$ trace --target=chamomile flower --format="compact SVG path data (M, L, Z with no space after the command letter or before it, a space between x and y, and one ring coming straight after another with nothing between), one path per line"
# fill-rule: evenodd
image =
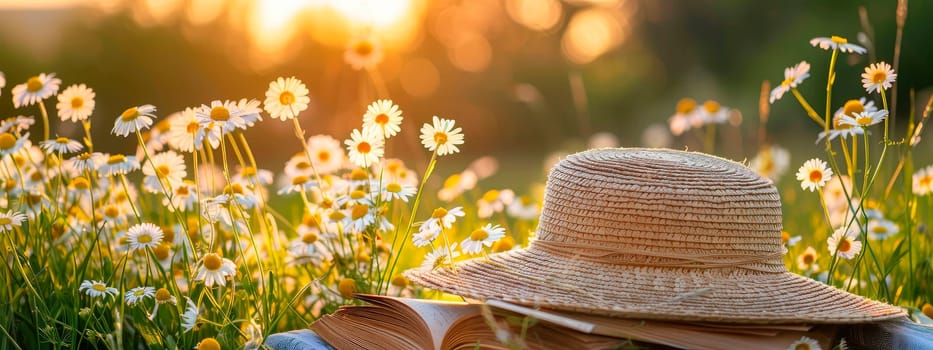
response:
M692 98L682 98L677 102L675 109L675 114L669 118L669 126L672 134L676 136L680 135L694 126L694 120L698 114L697 107L697 102Z
M198 198L197 187L195 183L189 180L183 180L182 182L175 184L174 183L173 194L170 201L168 197L163 197L162 203L171 211L177 210L188 211L194 211Z
M481 253L484 245L486 247L491 247L494 242L505 236L505 229L497 225L487 224L483 227L475 230L465 239L461 243L461 251L466 254L473 255Z
M461 132L462 128L455 128L455 121L434 116L432 125L425 123L421 129L421 140L423 145L430 151L435 152L440 156L459 152L457 145L464 144L464 136Z
M421 247L426 246L432 243L439 235L442 229L439 225L427 225L423 223L420 227L418 232L412 235L412 239L413 243L416 247Z
M438 198L443 201L448 202L452 201L461 195L466 191L472 190L476 185L478 181L477 175L472 170L464 170L463 172L454 174L450 176L444 181L443 186L438 192Z
M514 199L515 196L513 191L508 189L503 190L490 190L484 193L484 194L477 202L477 216L480 218L490 218L493 214L502 212L506 206L510 205Z
M840 116L839 123L842 124L865 128L879 123L885 119L888 115L888 111L884 109L873 112L862 112L849 115Z
M817 340L804 336L795 341L788 346L787 350L821 350L820 344Z
M203 128L210 129L215 128L219 129L221 134L226 134L238 128L246 128L246 120L243 118L242 113L234 102L228 101L213 100L210 105L203 105L195 110L195 117L198 122Z
M135 305L145 299L154 297L156 293L155 287L143 286L133 288L126 292L125 297L125 301L127 305L131 306Z
M10 117L0 121L0 133L13 132L20 133L32 127L35 123L35 119L30 116L21 116Z
M181 325L185 334L193 329L197 322L199 314L199 309L197 305L189 298L185 296L186 302L186 307L185 311L182 315Z
M865 48L858 45L852 44L845 38L837 36L832 36L830 37L818 37L810 40L810 44L815 47L818 47L825 50L839 50L840 52L849 53L853 52L859 54L863 54L867 52Z
M230 260L222 257L216 253L209 253L203 256L194 281L204 281L205 287L212 287L215 283L221 286L225 286L227 276L236 276L236 265Z
M802 240L802 239L801 235L793 236L789 233L787 231L783 231L781 232L782 238L782 244L786 247L792 247L794 246Z
M305 232L298 237L289 242L289 251L295 262L301 263L304 262L319 263L323 261L328 261L332 259L332 255L320 239L320 233L316 228Z
M883 240L899 233L899 225L892 221L881 218L877 219L872 219L867 222L867 234L869 239L876 240Z
M355 39L348 45L344 53L344 59L346 63L350 64L354 70L369 69L381 62L383 54L379 45L369 36L364 36Z
M143 188L154 193L161 193L164 187L165 190L171 190L174 185L180 183L187 175L184 157L170 150L165 152L154 155L142 167L142 172L145 176L143 183ZM164 178L165 183L162 182Z
M119 293L117 289L112 287L108 287L104 282L95 280L84 280L79 287L79 291L83 292L92 297L100 297L115 296Z
M140 169L140 164L135 156L127 156L120 154L114 154L107 157L106 161L97 169L103 176L120 175L124 175L132 171Z
M827 168L826 162L816 158L806 161L797 172L797 180L801 181L801 188L812 192L822 188L826 183L832 177L833 173L831 169Z
M803 253L800 254L797 258L797 267L802 271L808 271L815 272L819 270L819 266L815 263L819 257L818 253L812 246L808 246Z
M699 114L704 124L714 123L715 124L722 124L727 122L729 117L729 108L722 106L719 102L712 100L706 100L699 111Z
M403 185L396 182L392 182L385 185L382 191L382 200L387 201L398 199L403 201L407 203L410 197L414 196L416 194L416 190L415 186Z
M375 216L369 205L363 204L354 204L349 209L346 218L345 230L349 232L362 233L365 229L367 227L371 225L375 222Z
M0 156L5 156L13 154L21 150L27 141L29 137L29 132L18 138L13 134L8 132L3 132L5 133L0 133Z
M363 127L375 127L379 132L378 134L384 138L388 138L397 134L400 130L400 126L403 120L402 113L398 106L394 104L391 100L384 99L375 101L367 107L367 111L363 116Z
M224 196L228 196L244 209L251 209L259 203L259 198L250 188L248 184L237 182L232 182L223 188Z
M127 234L129 246L130 250L143 250L147 248L155 248L161 243L164 235L163 231L160 227L150 223L142 223L130 227Z
M153 114L156 110L156 107L152 105L147 104L141 106L131 107L127 109L116 119L111 133L118 136L127 136L138 131L149 128L152 124L155 117Z
M270 83L266 95L266 99L264 102L264 108L273 118L277 118L283 121L295 118L301 112L307 109L310 99L308 96L309 91L301 81L294 77L285 78L279 77L278 79Z
M248 99L244 98L239 100L236 104L236 108L240 111L240 114L244 121L247 127L252 127L257 122L263 120L261 115L262 109L258 106L260 106L261 102L255 99Z
M155 318L157 314L160 305L165 304L170 304L174 305L177 303L177 299L168 291L168 289L163 287L155 291L153 295L155 302L155 304L152 312L150 313L149 318L151 320Z
M801 62L792 67L786 68L784 72L784 80L776 87L771 91L769 100L770 104L779 99L781 99L784 94L791 89L796 87L809 77L809 71L810 67L809 63L805 61L801 61Z
M185 153L190 153L195 150L202 150L206 140L209 144L211 148L218 148L221 136L221 129L214 127L208 128L201 126L196 116L196 110L190 107L170 119L170 125L167 140L169 146L177 151Z
M851 115L859 113L866 112L870 113L878 110L873 101L869 101L864 97L860 97L862 98L848 100L845 104L834 112L834 118L838 118L844 115Z
M277 193L280 195L290 194L290 193L311 191L313 188L317 187L317 182L312 180L309 175L298 175L291 178L288 184L280 189Z
M21 227L23 222L27 219L26 215L20 212L10 210L6 212L0 212L0 232L8 232L12 231L16 227Z
M40 148L49 153L59 153L63 154L68 153L74 153L82 150L84 148L82 144L66 137L57 137L59 138L42 141L40 143Z
M344 144L347 146L348 153L350 161L360 167L365 168L379 161L382 157L384 153L384 139L378 135L378 131L373 128L367 128L363 127L362 132L357 128L352 131L350 139L345 140Z
M458 217L463 217L465 214L462 207L458 206L448 210L442 207L438 207L432 212L432 216L422 224L422 227L426 226L430 227L435 226L442 228L451 228Z
M453 242L449 247L443 247L436 249L434 249L426 255L420 267L423 270L433 270L444 266L448 266L452 264L454 259L458 258L460 256L460 252L456 250L457 242Z
M885 62L880 62L869 65L861 75L863 86L868 93L875 92L880 93L884 90L890 89L893 83L895 82L897 75L889 64Z
M274 182L273 175L271 171L264 169L259 169L249 166L244 167L240 166L236 173L230 180L233 182L249 183L258 186L269 185Z
M12 90L12 97L14 108L19 108L25 106L29 106L37 103L56 94L62 81L56 78L54 73L46 74L41 72L38 76L34 76L28 79L26 83L16 85Z
M858 255L862 247L862 243L857 240L858 232L843 227L836 230L827 240L828 249L830 253L844 259L851 259Z
M328 135L316 135L309 138L307 142L308 149L311 156L311 160L315 170L321 175L333 173L341 169L344 163L346 156L343 149L340 144L340 141ZM307 155L301 154L303 161L307 161Z
M915 172L912 177L913 185L913 193L919 196L924 196L933 193L933 165L930 165Z
M863 128L855 127L849 124L841 123L843 115L838 115L833 118L833 124L828 134L824 131L819 133L817 143L818 143L828 136L830 141L838 137L847 138L857 135L863 135L865 130Z
M506 212L513 217L524 220L533 220L539 216L540 212L540 207L530 196L522 196L516 200L513 200L511 204L506 208Z
M58 102L56 106L58 115L62 121L70 121L74 122L85 121L91 116L95 107L95 92L84 84L72 85L66 88L62 93L57 96Z

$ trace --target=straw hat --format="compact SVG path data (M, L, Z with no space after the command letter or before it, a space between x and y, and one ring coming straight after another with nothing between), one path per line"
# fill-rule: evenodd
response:
M896 306L872 301L786 271L783 259L781 202L774 186L741 164L709 155L669 150L633 149L598 149L570 155L554 167L550 173L536 238L528 248L471 260L435 270L415 269L405 272L411 280L426 287L474 299L492 299L555 309L623 317L665 320L764 323L856 323L903 317L905 312Z

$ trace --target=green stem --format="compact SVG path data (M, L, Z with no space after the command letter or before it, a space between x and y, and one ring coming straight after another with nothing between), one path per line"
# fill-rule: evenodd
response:
M807 113L808 116L813 120L821 127L825 127L825 123L818 114L805 99L799 92L796 88L791 88L790 90Z

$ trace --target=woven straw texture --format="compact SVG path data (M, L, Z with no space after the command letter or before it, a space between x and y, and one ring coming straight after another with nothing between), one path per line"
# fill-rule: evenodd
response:
M409 278L423 286L474 299L495 299L528 305L614 316L666 320L769 323L854 323L894 318L906 315L902 309L863 298L785 271L782 255L781 232L781 202L774 186L739 163L702 154L668 150L630 149L599 149L570 155L553 168L549 176L536 240L526 249L491 255L489 259L476 259L432 271L416 269L405 272Z

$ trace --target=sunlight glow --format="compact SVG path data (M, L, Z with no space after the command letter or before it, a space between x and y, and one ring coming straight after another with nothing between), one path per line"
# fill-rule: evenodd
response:
M383 27L395 24L404 17L410 9L412 4L410 0L331 0L330 5L350 21L359 24L369 24L378 27Z

